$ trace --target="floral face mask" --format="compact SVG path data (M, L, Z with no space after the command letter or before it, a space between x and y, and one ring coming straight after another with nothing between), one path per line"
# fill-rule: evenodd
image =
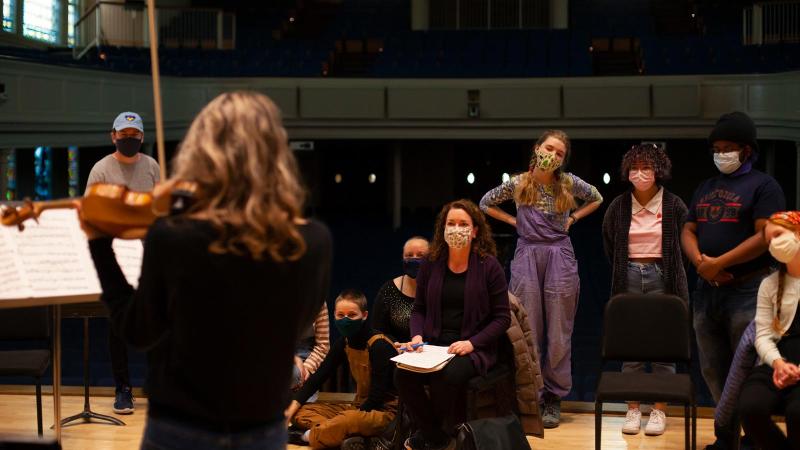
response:
M471 239L472 227L470 226L463 227L457 226L446 226L444 232L444 238L446 243L453 249L461 249L469 245Z
M532 162L532 167L536 167L545 172L552 172L558 169L563 164L563 158L560 158L556 153L554 153L540 147L535 150L534 160Z

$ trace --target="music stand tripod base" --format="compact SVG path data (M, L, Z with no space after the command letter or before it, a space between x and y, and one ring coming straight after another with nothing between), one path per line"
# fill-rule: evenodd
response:
M61 423L62 427L69 423L81 419L85 422L90 422L94 419L107 422L114 425L125 426L124 422L116 418L106 415L93 412L90 408L89 381L89 317L83 317L84 323L84 350L83 354L84 372L84 408L82 412L72 416L62 419Z

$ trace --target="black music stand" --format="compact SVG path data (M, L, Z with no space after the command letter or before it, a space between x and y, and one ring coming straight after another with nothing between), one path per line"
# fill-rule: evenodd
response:
M83 373L84 375L84 407L83 411L75 415L65 418L61 420L61 425L64 426L71 422L83 419L83 423L90 422L94 419L107 422L113 425L126 426L124 422L114 417L93 412L90 408L89 379L89 319L99 317L107 317L108 313L104 305L99 302L94 303L70 305L66 305L62 307L63 317L72 318L82 318L84 323Z

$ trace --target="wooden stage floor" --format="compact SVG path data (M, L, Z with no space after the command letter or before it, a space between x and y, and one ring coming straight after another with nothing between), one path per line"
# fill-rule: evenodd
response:
M83 423L66 427L63 431L63 449L68 450L131 450L138 449L145 422L147 403L145 399L137 399L135 414L117 417L126 422L127 426L115 426L97 423ZM648 437L641 433L635 436L622 435L620 429L623 419L622 415L608 414L603 419L603 449L683 449L683 417L669 417L667 432L660 437ZM545 450L584 449L594 449L594 416L589 413L563 413L561 426L553 430L547 430L545 439L529 438L532 448ZM0 438L11 435L26 436L36 436L35 396L27 394L0 394ZM713 441L713 420L709 418L698 418L698 450ZM84 406L82 396L64 395L62 399L62 410L65 417L80 412ZM92 410L99 413L113 415L111 408L113 397L94 395L91 399ZM43 395L45 429L52 425L52 397ZM307 448L289 445L288 449L300 449ZM52 435L52 431L46 429L46 433Z

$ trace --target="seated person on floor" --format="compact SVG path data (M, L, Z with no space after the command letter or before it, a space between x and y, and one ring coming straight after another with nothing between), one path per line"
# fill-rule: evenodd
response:
M739 410L745 431L761 449L800 449L800 366L800 316L796 315L800 289L800 211L790 211L773 214L764 229L764 235L772 256L780 262L780 269L763 280L759 288L756 315L756 332L755 345L761 364L755 367L744 382L739 400ZM782 432L771 418L772 414L785 414L787 435Z
M313 324L307 328L297 347L295 354L295 365L293 373L291 390L295 392L299 390L309 377L317 370L327 354L330 348L329 337L329 323L327 302L324 302ZM312 402L316 401L317 394L316 393L307 401Z
M377 436L394 417L397 406L397 395L393 384L394 364L390 359L398 354L390 339L370 328L367 322L367 302L363 293L355 290L345 290L336 299L334 317L336 326L342 336L333 345L318 369L295 395L286 412L287 419L297 427L305 431L300 436L292 435L289 440L294 443L306 443L313 448L338 448L345 439L351 436ZM349 362L350 371L356 382L356 395L354 403L324 403L304 404L322 385L345 359Z

